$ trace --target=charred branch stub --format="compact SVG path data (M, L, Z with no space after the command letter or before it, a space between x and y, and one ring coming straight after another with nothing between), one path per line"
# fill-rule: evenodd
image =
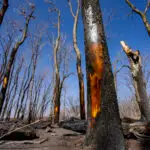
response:
M136 99L140 109L141 113L141 119L143 120L145 117L147 121L150 121L150 103L147 92L146 85L142 68L142 64L141 57L139 50L135 51L135 52L130 48L129 47L124 41L119 42L121 43L123 49L129 60L131 71L132 76L134 85Z
M134 78L135 78L138 76L140 69L141 71L142 66L141 62L141 58L139 50L138 50L134 52L133 53L132 49L127 46L124 41L121 41L121 46L122 44L123 49L127 56L131 65L131 71Z

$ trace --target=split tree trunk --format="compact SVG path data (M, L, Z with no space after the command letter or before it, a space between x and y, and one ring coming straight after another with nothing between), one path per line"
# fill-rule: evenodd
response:
M8 2L8 0L3 0L2 5L2 7L0 11L0 26L2 24L3 20L4 17L9 5Z
M147 4L145 8L144 12L141 11L134 6L130 1L131 0L125 0L125 1L132 10L133 11L138 15L139 15L140 19L141 18L144 25L146 29L149 36L150 36L150 25L149 20L147 16L147 14L149 10L148 10L150 7L150 1L148 0Z
M121 44L123 49L129 60L131 72L134 84L135 93L136 99L138 103L141 113L141 119L143 120L145 117L147 121L150 121L150 99L148 97L146 89L146 84L144 78L143 72L142 69L142 63L140 53L138 50L134 52L126 45L124 41L121 41Z
M121 123L119 115L117 100L113 76L108 51L104 30L102 19L102 14L100 9L98 0L82 0L82 11L84 27L85 45L86 62L87 78L87 97L88 105L87 109L88 113L88 128L86 142L88 145L94 142L97 146L97 149L114 150L124 150L124 142L123 133L121 127Z

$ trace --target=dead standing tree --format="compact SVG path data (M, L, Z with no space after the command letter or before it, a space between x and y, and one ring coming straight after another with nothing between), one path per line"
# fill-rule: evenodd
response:
M133 53L132 49L127 46L124 41L121 41L121 44L123 49L129 60L131 73L132 75L133 83L135 91L136 99L138 103L141 113L141 119L143 120L145 117L147 121L150 121L150 102L149 98L147 94L146 88L146 84L144 79L144 75L142 69L142 64L140 52L138 50L134 52Z
M54 54L54 58L55 74L55 82L53 95L54 109L54 123L58 123L59 121L60 105L60 93L59 89L60 85L60 75L58 63L58 58L57 56L60 45L60 10L56 8L52 11L55 11L56 12L58 16L57 27L57 38L55 42L53 56Z
M150 0L148 0L147 4L145 8L144 12L141 11L134 6L130 1L131 0L125 0L125 1L132 10L134 12L140 16L146 28L148 34L150 37L150 22L149 24L147 14L149 7L150 9Z
M6 93L9 80L10 76L11 69L17 53L20 46L23 44L27 37L27 34L30 20L33 18L33 14L35 9L35 6L33 5L29 8L31 8L31 13L30 11L29 15L26 16L25 12L23 11L22 13L25 17L26 21L24 30L23 31L22 37L19 41L18 40L15 44L11 52L10 56L6 69L5 74L3 79L3 83L0 95L0 113L1 113L3 105L5 98Z
M9 5L8 2L8 0L3 0L2 2L2 6L0 12L0 26L2 24L3 20L4 17Z
M92 142L96 143L98 149L124 150L124 141L123 134L121 128L121 123L119 115L117 100L112 70L110 62L106 40L104 30L102 18L102 14L100 9L98 0L82 0L82 12L84 27L85 47L87 75L87 100L88 104L87 108L88 116L88 128L86 142L87 144L91 144Z
M76 55L76 60L77 58L76 65L77 70L79 85L79 91L80 107L80 118L84 120L85 118L85 107L84 92L84 84L83 73L81 65L81 56L79 48L77 42L77 28L79 15L80 9L80 0L77 0L77 5L76 14L74 14L72 7L71 0L68 0L69 8L70 6L70 11L72 15L74 20L73 31L73 44Z

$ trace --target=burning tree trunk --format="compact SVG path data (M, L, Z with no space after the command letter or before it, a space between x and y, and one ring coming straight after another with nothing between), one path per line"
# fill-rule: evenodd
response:
M2 7L0 11L0 26L2 24L4 16L8 8L9 4L8 5L8 0L3 0L2 5Z
M146 84L145 82L143 73L142 68L142 63L140 53L138 50L134 52L126 45L124 41L121 41L121 43L122 47L128 58L129 59L130 67L131 72L134 84L134 86L136 98L137 101L141 112L141 119L147 118L145 119L149 121L150 121L150 101L147 94L146 88Z
M26 17L26 22L25 26L21 40L15 43L15 46L14 46L10 55L10 58L7 65L5 74L3 79L3 83L1 91L0 102L0 113L1 113L3 105L5 98L6 93L9 80L10 76L11 69L16 56L17 52L19 48L24 42L27 36L27 34L29 23L31 19L33 16L32 16L34 12L34 7L32 7L32 10L30 14L28 14L30 15Z
M57 28L58 32L57 30L58 34L57 32L58 35L55 43L54 52L54 57L55 73L55 83L53 96L54 108L54 123L58 123L59 121L60 105L60 95L59 91L60 83L60 78L59 69L57 55L59 49L60 41L60 12L57 8L56 10L58 11L56 11L58 14L58 19Z
M73 35L73 43L74 49L76 53L76 60L77 58L76 65L77 71L79 83L79 91L80 107L80 118L84 120L85 118L85 110L84 95L84 82L82 69L81 64L81 56L80 51L77 44L77 27L79 15L80 7L80 2L81 1L77 0L78 5L77 7L76 14L73 13L72 6L70 0L68 0L68 5L69 3L71 13L74 19Z
M85 45L86 62L87 74L87 98L88 104L87 108L88 114L88 128L86 142L87 144L96 143L98 149L124 150L124 143L123 134L121 129L121 125L118 108L117 99L115 88L113 77L107 45L104 30L102 19L102 14L100 9L98 0L82 0L82 11L84 27Z

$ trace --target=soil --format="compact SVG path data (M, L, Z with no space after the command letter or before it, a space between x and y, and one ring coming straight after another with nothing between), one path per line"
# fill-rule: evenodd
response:
M94 148L87 147L86 148L84 144L85 134L77 132L67 129L65 129L56 125L50 125L48 121L40 122L36 124L27 127L20 130L17 130L17 132L13 132L13 134L8 135L7 138L1 139L2 135L3 135L19 127L19 128L26 125L26 123L18 121L9 122L0 122L0 150L51 150L94 150ZM131 136L130 138L126 139L126 150L150 150L150 141L147 143L138 140L134 138L134 140ZM25 139L18 139L20 132L25 135L28 135L29 137L26 136ZM34 133L32 132L36 133L36 138L30 133ZM34 137L33 138L33 139L30 138Z
M82 144L84 140L84 135L73 131L61 128L60 128L57 126L53 126L49 127L49 126L45 129L36 129L36 133L39 138L37 139L21 141L19 139L18 141L2 140L0 142L0 150L21 150L28 150L26 149L33 150L71 150L83 150L83 144ZM5 130L6 132L6 128L5 126ZM30 143L34 142L33 143L33 144ZM40 141L42 142L39 142Z

